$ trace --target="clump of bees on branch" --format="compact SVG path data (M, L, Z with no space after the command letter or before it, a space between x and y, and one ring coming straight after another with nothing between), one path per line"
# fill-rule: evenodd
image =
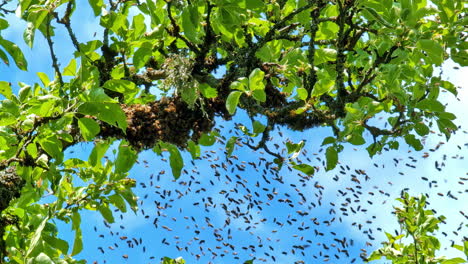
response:
M168 142L185 149L188 140L190 139L197 142L202 133L211 131L214 124L214 117L215 113L210 107L204 110L198 109L189 109L189 106L179 97L163 97L159 100L147 104L121 105L126 115L128 127L125 135L117 128L104 123L101 126L100 136L105 137L110 137L125 138L134 147L139 150L152 148L158 141Z

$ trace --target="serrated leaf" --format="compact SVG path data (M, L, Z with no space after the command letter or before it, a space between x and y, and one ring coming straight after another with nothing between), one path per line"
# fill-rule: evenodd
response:
M88 118L80 118L78 121L79 129L80 127L81 134L86 141L89 141L93 139L100 131L100 127L95 120Z
M229 95L226 101L226 107L229 113L232 115L235 113L238 103L239 103L239 99L242 93L243 92L237 91L232 91Z
M326 169L327 171L331 170L335 168L338 162L338 153L335 147L333 146L331 146L326 149Z

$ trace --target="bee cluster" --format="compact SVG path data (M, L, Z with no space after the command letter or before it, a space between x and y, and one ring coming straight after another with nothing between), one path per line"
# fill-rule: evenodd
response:
M7 208L9 204L9 202L15 198L19 198L21 190L24 184L24 180L20 176L16 174L16 169L13 165L0 172L0 212Z
M100 136L105 137L110 137L125 138L134 147L139 150L152 148L158 141L162 141L171 143L181 148L185 148L188 140L192 140L196 142L204 132L210 132L214 124L214 112L210 107L204 110L200 109L189 109L189 106L179 97L163 97L159 100L147 104L121 105L126 115L128 127L125 136L118 128L102 123Z

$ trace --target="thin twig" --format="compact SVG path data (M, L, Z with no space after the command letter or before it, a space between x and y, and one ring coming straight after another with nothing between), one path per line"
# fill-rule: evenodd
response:
M65 14L62 19L59 19L58 14L56 13L54 13L57 23L63 24L67 30L72 42L78 52L80 49L79 43L71 27L71 23L70 19L71 15L73 1L70 1L67 5L67 7L65 13Z
M172 25L173 29L174 30L170 31L168 29L168 33L177 38L183 41L188 47L188 48L196 54L200 54L200 50L193 44L184 37L185 36L180 35L180 28L177 24L173 16L172 15L171 10L172 2L166 0L167 6L167 13Z
M58 60L54 51L53 43L50 32L50 23L51 25L50 13L48 16L48 20L46 26L46 37L50 52L50 53L52 60L52 65L58 78L59 84L60 85L59 90L59 94L60 96L64 96L63 92L63 88L64 84L61 72L59 67Z

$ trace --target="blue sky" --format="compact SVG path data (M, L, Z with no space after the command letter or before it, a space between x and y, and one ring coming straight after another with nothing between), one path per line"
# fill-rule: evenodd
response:
M307 155L298 157L306 163L306 156L311 159L311 165L321 166L320 171L307 181L285 167L277 173L267 169L267 181L262 177L265 161L258 167L258 173L248 162L258 163L262 157L271 162L273 158L267 155L256 153L245 147L236 149L234 153L238 158L232 165L226 164L226 171L222 168L217 169L221 174L218 178L210 165L226 162L221 143L202 150L212 157L194 161L195 166L191 165L189 154L184 154L187 172L177 182L173 181L168 164L153 153L145 152L140 154L139 162L129 174L138 181L135 192L142 199L137 216L132 212L126 213L120 220L120 213L115 214L116 222L109 228L105 227L101 216L93 212L83 212L84 250L78 256L92 263L95 259L99 263L158 263L162 256L176 257L181 256L189 263L240 263L253 257L266 259L266 263L273 263L272 255L278 263L291 263L301 259L308 263L323 263L329 254L329 263L348 263L353 257L357 258L356 263L361 263L359 255L363 246L370 253L386 236L376 228L391 231L398 228L395 217L391 213L402 188L409 188L411 194L428 193L431 208L448 217L446 225L440 227L448 236L440 235L444 246L448 247L451 239L461 241L453 232L464 218L458 211L468 212L463 202L467 196L468 182L461 185L459 177L468 177L468 166L462 157L467 151L466 136L462 129L435 152L428 151L445 139L436 133L427 138L425 148L422 152L410 151L403 143L398 151L387 152L370 159L364 149L347 146L340 156L341 168L326 173L318 160L324 160L324 152L319 152L321 140L331 134L328 128L318 128L299 133L282 129L282 137L275 131L271 148L275 142L282 146L287 139L296 142L307 139ZM29 83L40 82L35 72L44 72L53 77L48 51L43 37L37 34L35 47L31 50L22 42L22 34L25 24L15 20L8 31L2 32L2 36L19 44L29 61L29 72L21 72L14 68L0 64L0 80L11 81L17 90L17 81ZM448 94L442 94L443 100L458 117L457 124L467 125L464 102L468 101L468 89L462 78L468 74L468 69L453 70L453 64L446 63L443 70L445 78L460 86L465 85L459 92L460 102ZM94 38L98 22L82 0L78 8L79 12L72 19L79 41L85 42ZM67 65L72 56L67 52L71 46L63 28L58 26L55 42L62 68ZM247 204L244 196L249 194L246 188L262 209L255 204L246 215L251 225L241 216L237 218L233 212L229 217L223 208L224 203L230 211L247 212ZM75 155L87 158L91 144L79 144L68 150L68 157ZM331 244L340 244L333 238L344 239L346 237L350 258L346 258ZM73 235L69 226L60 225L63 237L71 241ZM219 120L217 124L225 126L221 134L226 135L233 124ZM235 121L250 125L249 121L241 111ZM365 170L370 179L366 181L364 176L354 173L355 168ZM347 203L348 216L342 214L339 208L341 203ZM438 187L429 188L429 184L422 177L437 181ZM435 161L446 164L439 173L434 167ZM351 179L351 174L355 174L360 181L361 190ZM459 253L448 248L443 254L454 256ZM350 208L356 211L359 205L368 211L353 213ZM311 244L303 251L292 246ZM241 249L251 245L255 246L255 251ZM446 197L449 190L458 200ZM220 234L223 240L217 241L214 232ZM270 179L281 176L283 183ZM307 216L300 216L297 211L308 212ZM231 225L224 227L225 221L229 218ZM209 248L218 255L214 260ZM423 152L428 152L430 157L422 158ZM302 199L300 193L308 200L300 205ZM167 209L157 209L156 205L164 207L167 202ZM245 170L241 170L235 165L245 165ZM158 229L152 224L157 217ZM460 234L466 233L466 227L462 227ZM314 230L321 232L324 236L317 236ZM282 200L291 200L292 207ZM98 247L103 247L105 254L99 252ZM225 197L236 199L239 205ZM205 202L211 204L205 212ZM274 198L270 201L267 194L271 194ZM178 199L178 191L184 195ZM132 249L126 241L132 241ZM364 225L359 231L358 223ZM233 249L223 243L234 245ZM153 174L153 185L149 182ZM189 249L180 251L176 247ZM314 224L313 217L320 225ZM339 192L347 192L345 197ZM376 239L370 241L368 235ZM412 168L404 164L417 166ZM366 246L367 241L373 245Z

